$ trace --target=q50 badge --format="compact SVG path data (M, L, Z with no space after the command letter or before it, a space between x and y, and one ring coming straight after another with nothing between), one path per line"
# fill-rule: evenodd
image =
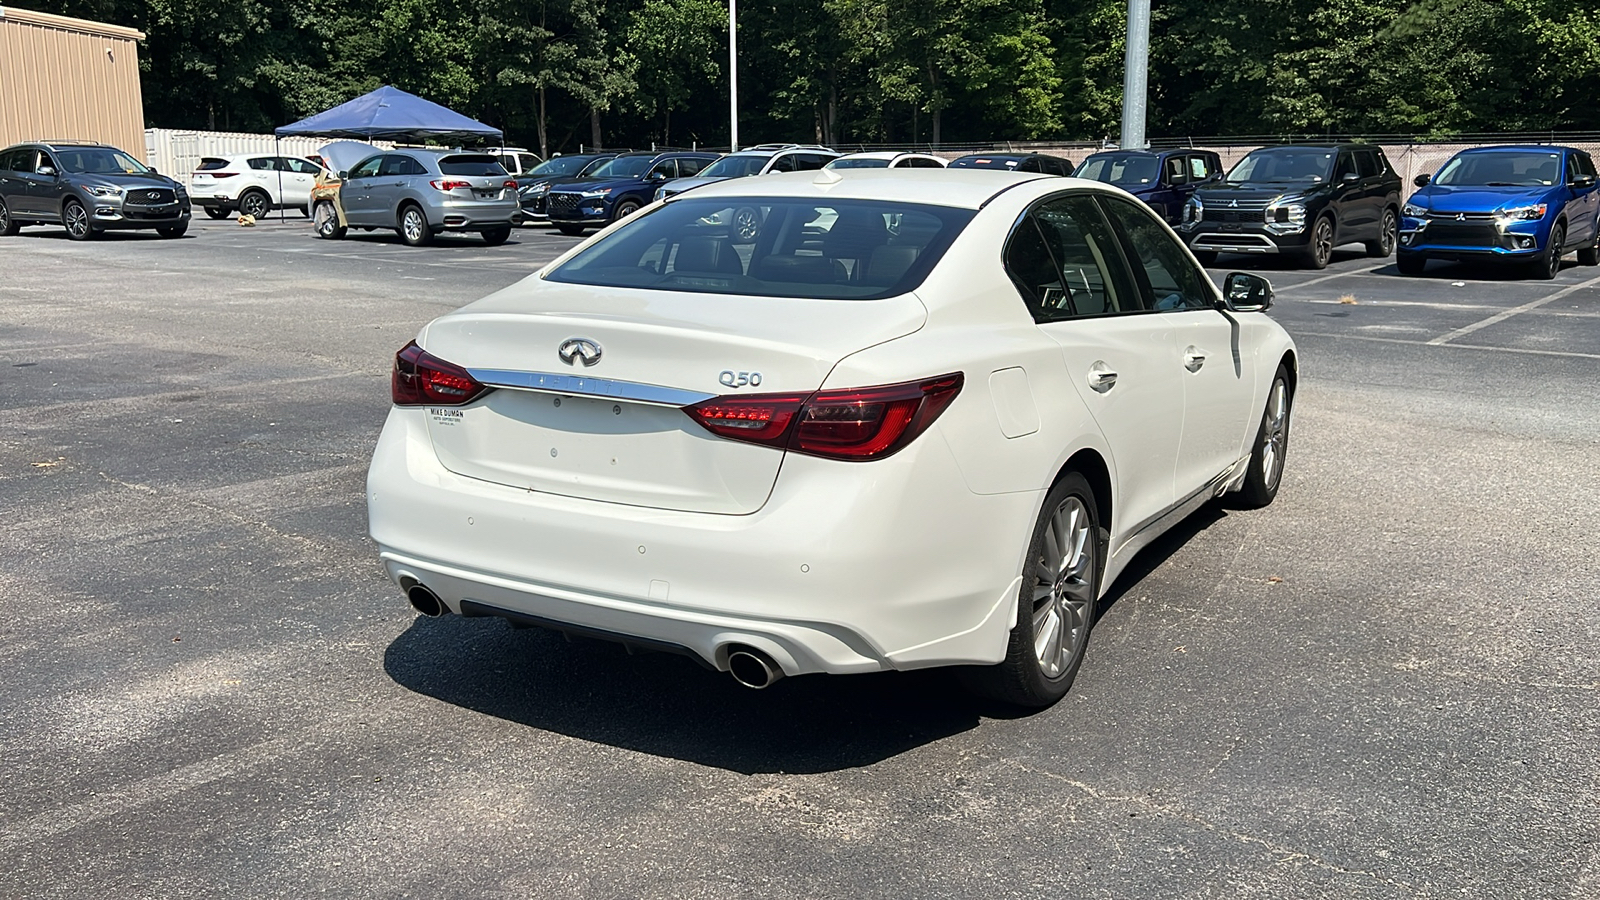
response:
M736 372L729 370L723 370L719 376L719 382L725 386L735 388L747 386L759 386L762 382L762 375L758 372Z

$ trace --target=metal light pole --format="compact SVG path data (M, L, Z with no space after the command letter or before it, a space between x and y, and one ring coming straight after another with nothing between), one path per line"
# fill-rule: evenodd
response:
M728 26L730 43L729 58L730 98L730 153L739 150L738 124L737 50L736 41L736 0L729 0Z
M1146 144L1145 130L1147 111L1147 79L1151 0L1129 0L1125 61L1125 73L1120 146L1124 149L1142 149Z

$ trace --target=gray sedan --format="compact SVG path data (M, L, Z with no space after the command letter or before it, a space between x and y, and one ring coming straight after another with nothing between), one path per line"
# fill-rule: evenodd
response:
M427 245L438 232L479 232L487 244L496 245L505 242L521 216L515 183L494 155L469 151L407 149L386 152L367 158L347 172L341 172L340 200L348 227L394 229L409 246ZM336 222L319 224L318 235L327 238L341 238L347 229Z

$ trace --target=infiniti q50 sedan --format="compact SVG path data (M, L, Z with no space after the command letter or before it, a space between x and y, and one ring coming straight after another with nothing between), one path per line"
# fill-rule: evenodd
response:
M1201 505L1230 492L1243 507L1271 503L1283 474L1298 364L1294 343L1268 315L1272 289L1258 276L1235 272L1219 293L1170 228L1122 190L1097 183L1036 174L949 170L928 174L864 170L736 179L653 204L599 233L524 281L430 322L394 359L393 404L369 469L369 525L389 574L424 615L490 616L685 654L758 688L785 676L958 666L972 686L1017 706L1044 707L1065 695L1081 665L1099 597L1139 549ZM752 243L730 233L736 209L759 208L765 225Z

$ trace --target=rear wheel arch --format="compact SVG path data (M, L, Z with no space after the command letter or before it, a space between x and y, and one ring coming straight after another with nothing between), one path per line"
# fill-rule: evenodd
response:
M1075 452L1058 470L1047 489L1051 489L1070 473L1075 472L1081 475L1088 483L1093 493L1101 526L1108 529L1113 520L1114 506L1114 495L1110 470L1100 453L1090 447ZM1101 564L1106 562L1102 557Z

